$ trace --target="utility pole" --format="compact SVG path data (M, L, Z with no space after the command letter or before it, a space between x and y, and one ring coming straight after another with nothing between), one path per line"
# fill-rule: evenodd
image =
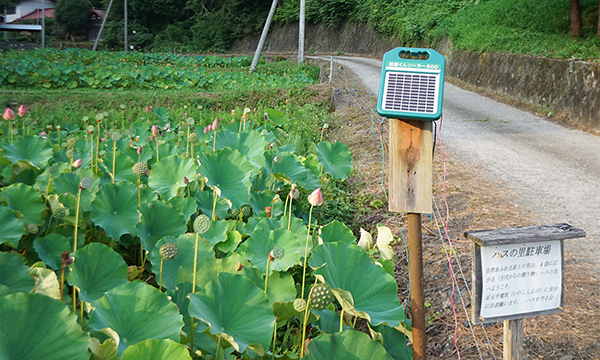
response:
M45 48L45 0L42 0L42 48Z
M128 51L128 25L127 0L124 0L124 41L125 53L129 52Z
M298 57L298 64L302 64L304 60L304 54L305 20L305 0L300 0L300 4L299 27L299 34Z
M102 35L103 30L109 14L111 7L113 3L113 0L110 0L109 6L108 7L100 29L96 39L93 47L93 51L96 51L100 39Z
M262 34L256 50L252 64L251 63L250 73L252 73L256 68L266 39L271 22L277 7L277 0L273 0L271 8L263 30Z

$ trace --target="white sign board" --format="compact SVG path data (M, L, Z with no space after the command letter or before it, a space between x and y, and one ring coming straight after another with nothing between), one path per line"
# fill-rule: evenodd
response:
M490 246L481 247L481 265L482 287L481 307L479 316L484 319L532 313L560 308L562 293L562 261L561 240L522 244L516 243L506 245Z

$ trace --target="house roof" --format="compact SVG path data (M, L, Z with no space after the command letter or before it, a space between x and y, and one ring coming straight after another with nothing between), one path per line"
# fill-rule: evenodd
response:
M43 10L41 9L37 9L32 12L22 17L15 20L14 22L20 21L23 20L31 20L40 19L42 18ZM54 16L54 8L46 8L45 11L45 17L48 18L53 18Z
M101 18L104 19L106 15L106 11L98 9L97 9L93 7L90 11L89 14L94 13Z

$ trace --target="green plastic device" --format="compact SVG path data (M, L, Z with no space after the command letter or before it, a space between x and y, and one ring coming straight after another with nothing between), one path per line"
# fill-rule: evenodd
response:
M439 119L442 113L442 108L444 84L445 58L435 50L419 48L408 48L398 47L384 54L377 106L377 113L383 117L402 119L432 121Z

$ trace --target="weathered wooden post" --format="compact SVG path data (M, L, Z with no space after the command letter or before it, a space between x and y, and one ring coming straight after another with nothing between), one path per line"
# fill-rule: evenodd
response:
M472 322L476 324L504 321L504 360L523 360L523 318L563 312L564 303L563 240L568 239L586 237L586 232L566 224L552 225L517 227L465 232L465 236L473 242L473 263L472 280L474 287L472 294Z
M413 337L413 356L415 360L426 360L425 311L422 286L423 268L421 233L421 213L432 213L432 166L433 148L432 121L441 118L443 93L445 58L432 49L397 48L386 53L383 58L383 62L377 108L379 114L390 119L390 173L389 210L395 212L408 212L408 221L409 245L408 243L411 296L410 300Z

